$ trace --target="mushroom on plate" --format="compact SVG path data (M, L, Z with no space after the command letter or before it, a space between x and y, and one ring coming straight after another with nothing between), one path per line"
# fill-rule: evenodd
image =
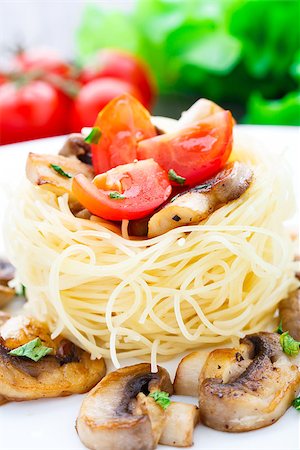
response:
M288 331L291 336L298 341L300 341L300 288L290 294L289 297L281 301L279 305L279 311L280 317L282 321L282 327L284 331Z
M300 372L295 359L289 357L284 353L280 343L280 335L273 333L261 332L256 334L249 335L242 339L238 359L243 363L245 370L241 367L239 371L227 375L226 380L222 374L217 378L215 365L218 360L218 350L214 351L214 356L211 360L213 367L209 368L209 361L207 362L203 380L199 388L200 417L203 423L212 428L223 431L234 432L248 431L270 425L279 419L289 407L300 387ZM225 353L220 350L220 365L226 361ZM206 379L210 369L215 376ZM232 358L232 354L228 354L228 358Z
M106 367L103 359L91 360L89 354L62 337L53 339L46 325L28 317L16 316L4 321L0 328L0 398L10 401L21 401L49 397L67 396L76 393L83 393L89 391L105 375Z
M15 294L15 289L9 287L8 283L13 279L15 274L15 270L13 266L6 260L0 259L0 308L5 306L10 300L12 300L16 293Z
M171 402L171 403L166 410L165 416L165 421L161 435L159 439L160 444L179 447L188 447L193 445L193 432L196 425L199 421L199 410L197 406L190 404L178 402Z
M85 141L84 136L80 133L72 133L67 139L63 146L59 152L59 155L66 157L72 157L76 158L82 162L86 164L92 165L91 145Z
M147 395L151 392L159 390L172 394L173 388L168 372L159 366L157 373L151 373L151 364L143 363L137 365L126 367L110 373L93 389L83 401L76 425L80 439L88 448L96 450L106 449L139 450L150 450L156 447L159 430L154 434L149 415L141 410L141 404L137 405L137 397L140 392Z

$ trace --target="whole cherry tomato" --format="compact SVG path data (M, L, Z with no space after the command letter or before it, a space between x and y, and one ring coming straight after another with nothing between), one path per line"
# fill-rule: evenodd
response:
M123 51L110 49L100 51L95 57L93 61L82 70L81 77L81 81L84 83L103 77L112 77L126 81L137 87L141 94L141 101L148 110L151 106L155 95L155 88L153 79L149 70L145 64L136 57Z
M27 140L62 134L65 130L68 105L53 86L43 81L38 80L29 82L28 84L20 85L14 82L6 83L0 86L0 143L5 144Z
M13 65L13 70L18 72L25 73L35 71L40 71L46 74L54 74L59 75L64 77L68 77L71 75L72 69L71 65L66 62L57 52L51 49L45 48L36 48L22 51L18 53L12 63Z
M141 100L141 94L135 86L125 81L107 77L94 80L88 83L81 88L78 95L74 101L72 119L73 131L79 131L84 127L93 126L99 112L113 99L124 93L128 93L140 100Z

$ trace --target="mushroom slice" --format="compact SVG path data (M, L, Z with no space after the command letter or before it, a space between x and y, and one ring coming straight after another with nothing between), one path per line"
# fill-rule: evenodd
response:
M188 447L193 445L193 432L196 425L199 421L199 409L195 405L178 402L172 402L167 408L165 412L166 417L162 433L159 440L160 444L179 447Z
M83 393L89 390L104 376L106 371L104 359L91 360L90 355L79 348L69 341L60 337L52 340L48 328L43 324L38 322L33 318L17 316L9 319L0 327L0 398L10 401L21 401L49 397L67 396L76 393ZM8 352L29 342L38 337L42 340L43 345L52 348L52 352L36 362L26 357L14 356Z
M250 361L245 371L236 377L235 375L225 382L220 378L206 378L201 384L199 390L200 412L202 422L212 428L223 431L234 432L248 431L261 428L270 425L279 419L291 404L300 386L300 372L293 359L283 353L279 340L279 334L263 332L251 335L241 340L242 348L241 354L248 355Z
M136 405L134 410L135 414L142 415L148 415L151 423L152 432L154 440L154 448L155 448L161 436L166 420L166 411L162 407L157 404L153 398L147 396L140 391L136 399Z
M280 317L282 321L282 327L284 331L289 331L289 333L295 340L300 341L300 288L290 294L288 298L281 301L279 305L279 311Z
M243 163L237 162L226 164L225 168L214 177L203 184L190 189L173 197L169 203L151 217L148 226L148 237L154 237L163 234L170 230L180 226L197 224L208 217L212 213L223 205L240 197L249 187L253 177L253 172L248 166Z
M212 351L212 347L204 348L198 351L194 351L183 358L180 362L176 371L174 383L174 390L175 394L180 395L184 395L197 397L199 390L199 377L208 355Z
M94 172L92 167L74 158L70 158L59 155L42 155L33 153L29 153L26 166L26 175L30 182L38 186L55 193L57 195L62 195L67 192L70 196L70 198L74 198L72 192L72 177L78 174L84 174L90 181L94 176ZM51 165L57 166L63 170L69 177L58 173Z
M146 395L151 391L160 390L172 394L173 388L168 372L159 366L157 373L152 373L150 364L143 363L123 368L109 374L93 389L83 401L77 422L77 429L80 439L88 448L96 450L106 449L123 450L146 450L154 449L156 445L156 437L153 432L149 414L137 413L137 402L136 398L141 391Z
M60 155L67 157L74 157L86 164L92 165L91 145L85 141L84 136L80 133L72 133L67 139L65 143L59 152L59 156Z
M9 301L13 299L16 293L15 294L15 289L9 287L8 285L9 281L13 279L15 274L15 268L8 261L0 259L0 308L5 306Z

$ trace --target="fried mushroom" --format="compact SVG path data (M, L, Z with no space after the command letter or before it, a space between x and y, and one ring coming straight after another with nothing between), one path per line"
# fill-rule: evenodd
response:
M270 425L279 419L289 407L300 387L300 372L293 358L289 358L283 351L279 341L279 334L263 332L250 335L241 340L242 349L240 353L245 362L246 369L240 373L233 373L225 382L222 377L206 378L200 385L199 391L200 413L202 422L210 427L221 431L236 432L248 431L261 428ZM216 352L213 359L213 365L219 357Z
M105 375L106 367L103 359L91 360L90 355L69 341L61 337L52 340L51 335L45 324L40 323L33 318L17 316L6 320L0 329L0 398L10 401L20 401L51 397L65 396L77 393L83 393L89 391ZM44 345L52 349L51 353L36 362L26 357L11 355L10 351L30 342L38 336Z
M91 146L90 144L86 142L82 134L80 133L72 133L67 139L63 146L59 152L59 155L66 157L72 157L76 158L82 162L86 164L92 165Z
M281 301L279 305L279 311L280 317L282 321L282 327L284 331L288 331L289 333L295 340L300 341L300 288L290 294L288 298Z
M0 259L0 308L3 307L13 299L16 294L15 289L9 287L8 283L13 279L15 274L15 270L13 266L6 260Z
M126 367L108 374L88 395L83 401L77 421L77 431L81 440L88 448L96 450L106 449L123 450L150 450L156 448L157 434L153 433L151 421L148 414L144 413L137 408L137 395L142 392L146 397L150 392L157 390L165 391L172 395L173 389L168 372L159 366L157 373L151 373L151 364L143 363L137 365Z

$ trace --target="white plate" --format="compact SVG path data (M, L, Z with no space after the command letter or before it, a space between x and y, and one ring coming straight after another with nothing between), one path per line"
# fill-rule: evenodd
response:
M81 443L74 428L75 422L83 397L78 395L66 398L52 399L18 403L10 403L0 407L0 450L81 450L85 448ZM270 427L252 432L235 434L218 432L201 425L197 426L194 437L194 448L204 450L298 450L300 446L300 417L298 412L291 407L288 412L276 423ZM3 218L3 212L9 201L9 193L17 186L24 174L24 167L28 151L40 153L57 153L63 142L64 137L58 137L0 147L0 223ZM279 153L283 150L290 164L298 199L300 200L299 170L300 166L300 154L299 150L300 130L294 127L269 127L243 126L248 133L259 138L265 144ZM163 364L173 377L179 358ZM196 403L196 399L185 397L175 397L180 400ZM0 254L5 254L3 242L0 236ZM159 446L160 449L171 449L171 447ZM123 363L125 365L134 361L130 360ZM278 160L279 165L281 161L281 155Z

